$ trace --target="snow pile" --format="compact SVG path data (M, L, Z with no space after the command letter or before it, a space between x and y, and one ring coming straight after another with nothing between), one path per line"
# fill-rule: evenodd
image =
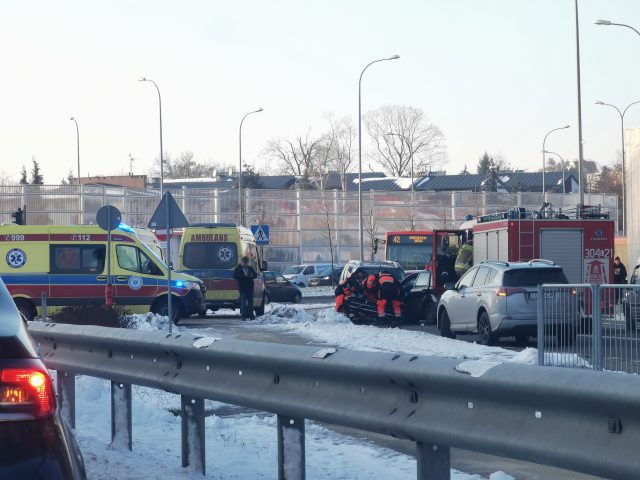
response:
M77 422L76 435L86 463L88 478L102 480L117 478L121 480L171 478L190 479L277 479L276 417L271 414L259 414L213 402L207 402L206 409L215 413L205 419L207 477L180 467L180 418L173 413L179 409L181 399L176 395L141 387L133 387L133 451L110 447L110 405L109 382L91 377L81 376L77 378ZM416 477L416 463L414 458L376 445L367 441L341 435L318 425L306 423L307 478L349 480L360 478L383 478L387 480L398 480ZM483 480L480 476L467 474L452 470L452 480ZM500 472L491 475L491 480L514 480ZM234 416L226 416L222 408L233 409Z
M134 314L125 316L122 322L122 327L125 328L146 331L169 331L169 321L168 317L149 312L145 314ZM175 325L173 328L176 329Z
M293 325L293 324L313 322L315 318L314 316L306 311L304 307L296 305L274 303L269 305L269 307L265 314L257 318L252 324L267 325Z

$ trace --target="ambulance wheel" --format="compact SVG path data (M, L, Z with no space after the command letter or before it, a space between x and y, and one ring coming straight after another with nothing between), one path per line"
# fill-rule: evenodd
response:
M160 315L166 317L170 317L170 319L175 325L183 316L183 311L182 306L177 299L172 299L172 310L171 315L169 315L168 308L168 304L167 297L163 297L156 301L152 308L152 313Z
M254 309L256 316L260 316L264 315L265 311L266 300L266 296L267 295L263 296L262 302L260 306Z
M17 308L20 313L25 319L29 321L33 321L37 313L36 308L33 303L28 300L19 298L14 300L15 304Z

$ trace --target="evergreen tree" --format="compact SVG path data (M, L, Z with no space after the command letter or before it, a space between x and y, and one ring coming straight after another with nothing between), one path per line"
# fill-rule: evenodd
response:
M22 184L27 184L29 183L28 180L26 167L23 164L21 171L20 176L21 174L19 183Z
M477 173L485 176L489 174L493 163L493 158L489 156L486 150L479 160L477 167Z
M32 157L31 184L36 185L43 185L44 183L44 179L42 174L41 173L39 164L36 159Z

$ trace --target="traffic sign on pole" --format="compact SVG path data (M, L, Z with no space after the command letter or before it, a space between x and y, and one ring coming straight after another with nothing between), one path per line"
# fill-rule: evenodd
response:
M251 225L251 230L254 236L256 241L256 245L269 245L270 240L269 239L270 230L269 229L269 225L263 224L257 225Z
M107 282L105 288L105 305L110 308L113 303L111 271L111 231L117 228L121 222L121 212L115 207L111 205L105 205L99 209L96 215L96 220L101 229L108 231L107 240L107 253L106 257L107 269Z
M167 260L167 289L168 293L167 300L167 313L169 320L169 332L172 333L172 325L173 319L171 277L172 266L171 261L171 233L173 228L179 228L188 227L189 223L182 211L169 191L166 190L148 225L149 228L154 229L161 227L166 228L167 236L166 244Z

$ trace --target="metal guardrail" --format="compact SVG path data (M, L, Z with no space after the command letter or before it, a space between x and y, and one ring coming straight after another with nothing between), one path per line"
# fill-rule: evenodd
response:
M359 352L304 346L294 346L187 335L34 322L28 327L48 368L56 369L62 410L73 426L75 374L83 374L112 380L112 438L128 438L131 447L131 384L161 389L181 395L182 414L183 466L191 465L204 473L204 398L278 414L277 428L279 480L305 479L304 426L305 419L389 435L417 443L417 479L422 480L450 479L450 448L453 447L539 463L615 479L637 479L640 463L636 448L640 441L640 378L571 369L554 369L528 365L470 361L403 354Z
M583 284L548 284L539 286L538 299L538 357L540 365L555 365L640 374L640 337L638 333L638 324L640 324L640 285L604 284L599 285Z

